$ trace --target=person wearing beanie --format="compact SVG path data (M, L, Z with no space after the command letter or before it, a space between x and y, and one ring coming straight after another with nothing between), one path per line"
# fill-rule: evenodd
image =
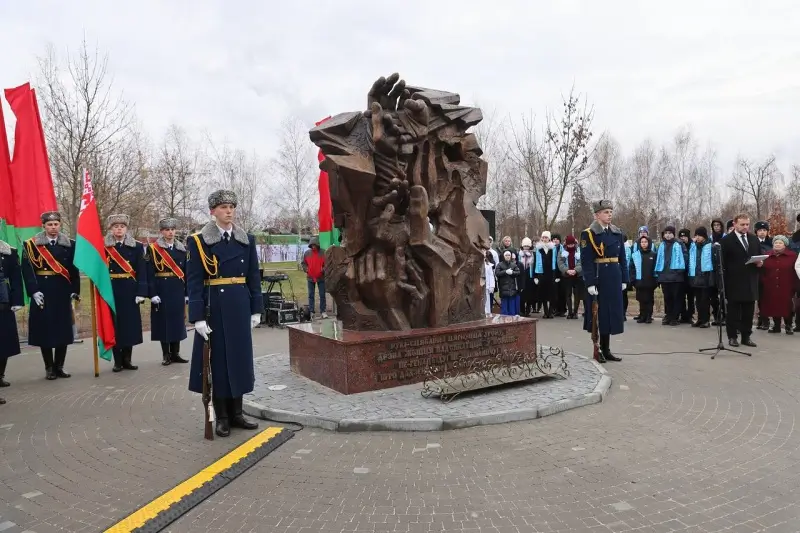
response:
M640 241L641 237L645 236L649 236L649 230L647 225L643 225L638 228L637 232L637 236L635 240L632 245L632 253L639 249ZM652 240L651 243L652 246Z
M726 235L729 234L733 231L734 231L734 221L735 220L731 219L726 222Z
M520 315L528 317L533 311L536 298L536 286L533 281L534 277L534 269L536 260L531 239L528 237L522 238L518 261L520 268L520 276L522 283L522 291L520 301Z
M579 240L583 278L586 289L586 297L584 301L584 330L591 333L595 324L599 339L599 346L595 345L595 356L599 363L622 360L610 352L610 336L623 333L624 329L622 293L629 282L629 272L624 267L626 258L622 231L611 223L613 216L613 204L610 200L604 199L592 203L594 220L588 228L582 231Z
M788 248L789 238L783 235L779 235L773 238L773 247L764 263L762 270L763 290L760 294L759 305L759 312L766 317L770 317L775 321L770 333L780 333L782 319L784 323L786 334L792 335L794 332L792 326L792 317L794 310L793 300L794 292L798 284L798 277L794 267L798 258L796 253Z
M701 226L695 230L694 240L689 247L687 275L693 301L693 305L697 310L697 321L692 324L693 327L704 328L710 327L710 294L715 286L715 276L713 262L713 244L708 239L708 233L706 228Z
M625 254L625 263L624 268L630 273L630 268L633 250L631 246L628 242L628 238L627 234L623 234ZM629 284L622 292L623 300L623 321L627 321L627 315L629 304L629 299L628 292L633 290L633 286Z
M632 253L630 268L630 279L636 291L636 299L639 304L639 313L635 320L639 323L652 323L654 300L654 293L657 286L657 278L655 274L655 266L656 254L652 248L652 242L648 235L642 235L637 242L637 247Z
M561 276L560 270L555 270L555 276L559 281L556 286L555 300L553 312L554 316L559 317L565 317L567 314L565 288L563 284L560 280ZM557 233L553 233L551 237L551 241L553 245L554 254L558 257L563 250L563 245L561 235Z
M711 225L711 242L714 243L719 242L725 234L724 229L724 222L720 219L713 219Z
M503 253L502 260L496 265L495 274L501 299L501 315L514 316L519 315L519 310L517 307L517 283L516 279L520 274L519 267L517 261L513 259L513 253L507 248Z
M568 235L565 240L563 247L557 258L557 265L561 275L561 284L563 287L565 303L567 308L567 319L577 319L581 299L583 299L583 293L584 289L582 277L582 269L580 251L577 243L577 239L572 235Z
M690 282L687 276L683 285L680 297L681 307L680 318L680 322L684 324L691 324L695 311L695 300ZM692 235L689 229L684 228L678 231L678 239L683 245L687 251L691 243L691 239Z
M755 222L754 229L761 248L761 253L765 255L769 253L773 248L772 239L769 235L769 223L763 220ZM768 330L770 326L769 316L762 313L761 310L761 298L759 300L757 319L757 329L762 330ZM763 273L759 278L759 294L763 295L764 291L763 282Z
M664 297L665 316L662 321L663 325L675 326L679 325L679 317L681 310L681 300L685 278L687 258L688 251L683 244L675 238L675 226L666 226L662 232L662 244L657 250L655 271Z
M534 270L534 282L537 288L539 302L543 305L543 319L549 319L554 318L556 300L556 293L560 279L558 275L557 260L557 256L554 245L551 241L551 235L549 231L544 231L541 235L540 240L537 244L535 256L536 260Z

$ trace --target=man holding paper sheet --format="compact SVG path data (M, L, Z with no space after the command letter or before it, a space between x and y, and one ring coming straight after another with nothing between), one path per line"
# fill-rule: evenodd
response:
M755 303L758 299L758 289L759 269L763 264L763 259L759 260L756 256L761 255L761 248L758 238L750 232L750 217L745 214L739 214L734 219L734 228L720 244L727 304L727 314L726 327L730 346L739 346L738 338L741 334L741 344L752 347L757 345L751 340Z

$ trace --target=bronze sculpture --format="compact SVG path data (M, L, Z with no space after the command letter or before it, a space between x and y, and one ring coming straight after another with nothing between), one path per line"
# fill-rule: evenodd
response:
M377 79L368 94L368 111L341 113L309 131L310 138L326 155L320 166L329 176L335 226L344 234L340 246L331 246L326 252L325 278L328 292L334 297L344 329L356 330L406 330L414 328L439 327L483 318L483 292L480 281L488 239L488 224L475 205L486 190L487 166L475 135L466 131L483 119L480 109L460 105L458 94L406 85L397 74Z

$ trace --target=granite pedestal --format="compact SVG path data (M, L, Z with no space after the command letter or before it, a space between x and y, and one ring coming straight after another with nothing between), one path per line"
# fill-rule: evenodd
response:
M536 319L504 316L490 318L438 328L425 328L403 331L372 332L344 330L338 321L313 322L289 326L289 362L293 372L343 394L353 394L419 383L425 379L427 367L436 366L443 370L454 371L476 361L494 358L505 352L535 352L537 348L536 339Z

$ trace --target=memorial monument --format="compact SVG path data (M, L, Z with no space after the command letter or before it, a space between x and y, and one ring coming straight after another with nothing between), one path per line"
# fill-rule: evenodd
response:
M536 320L514 317L485 318L481 276L488 239L488 224L475 205L486 190L487 165L475 134L467 131L483 119L480 109L460 105L459 94L407 85L397 74L377 79L368 93L366 110L341 113L313 128L308 135L326 157L319 165L329 176L335 226L342 232L341 244L326 249L325 286L337 304L337 321L290 326L290 363L293 371L342 393L349 394L420 382L435 368L448 373L483 360L496 360L506 353L536 353Z

